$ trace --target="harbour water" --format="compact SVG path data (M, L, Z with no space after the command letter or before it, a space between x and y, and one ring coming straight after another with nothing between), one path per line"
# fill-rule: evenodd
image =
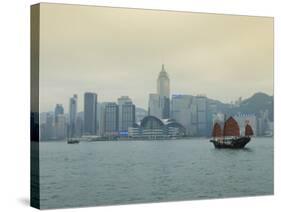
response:
M41 208L55 208L138 203L155 202L217 198L264 195L273 194L273 138L253 138L246 148L241 150L225 149L215 149L208 139L196 139L161 141L123 141L101 142L82 142L78 144L66 144L66 142L40 142L40 194Z

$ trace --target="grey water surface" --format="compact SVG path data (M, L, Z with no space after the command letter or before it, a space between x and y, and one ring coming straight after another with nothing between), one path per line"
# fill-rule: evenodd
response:
M74 207L121 204L186 200L263 195L273 194L273 138L253 138L246 148L241 150L223 149L215 149L208 139L192 139L182 140L158 141L130 141L84 142L77 144L68 144L64 142L40 142L40 200L41 208L51 208Z

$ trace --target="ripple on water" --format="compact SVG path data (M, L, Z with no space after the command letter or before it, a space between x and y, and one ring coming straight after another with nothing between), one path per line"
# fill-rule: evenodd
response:
M46 141L40 148L41 165L40 170L41 175L40 179L42 196L41 203L44 208L48 208L116 204L135 202L149 202L230 197L271 194L273 193L273 140L269 138L255 138L255 142L252 142L250 148L239 151L225 150L217 150L206 140L194 139L174 141L149 142L145 141L131 142L95 142L88 144L82 142L78 145L68 145L64 143L50 144Z

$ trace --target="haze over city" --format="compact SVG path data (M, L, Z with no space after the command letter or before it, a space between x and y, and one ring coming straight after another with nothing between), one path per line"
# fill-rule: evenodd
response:
M218 99L223 102L229 102L240 97L247 98L259 90L273 96L273 19L269 17L259 17L224 15L180 12L170 12L147 10L80 6L43 4L41 9L40 42L40 110L45 111L53 110L56 103L61 103L68 110L69 97L78 93L78 110L82 110L83 94L88 91L98 93L98 102L109 101L116 101L118 97L125 95L130 97L136 106L147 109L149 93L156 93L156 80L163 62L170 78L171 94L205 94L210 98Z

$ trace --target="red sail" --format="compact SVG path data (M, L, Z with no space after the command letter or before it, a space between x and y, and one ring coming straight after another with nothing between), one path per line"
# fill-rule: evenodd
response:
M254 134L253 131L252 127L248 124L247 124L245 128L245 136L252 136Z
M215 137L222 137L222 131L220 125L217 123L216 122L213 128L212 136Z
M240 136L240 131L239 127L237 123L233 117L230 117L225 123L223 132L224 136Z

